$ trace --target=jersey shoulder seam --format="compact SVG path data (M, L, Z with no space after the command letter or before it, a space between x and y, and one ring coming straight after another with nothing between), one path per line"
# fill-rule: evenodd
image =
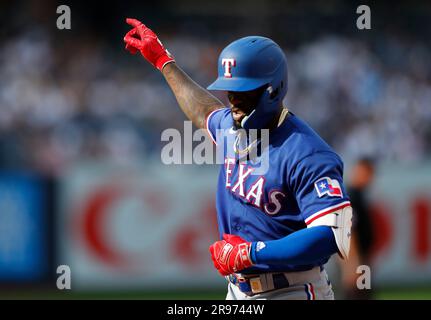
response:
M336 152L335 152L331 150L316 150L318 151L314 151L308 154L296 161L289 172L288 182L289 181L291 181L291 177L292 173L296 170L297 166L304 160L316 154L323 153L328 153L334 155L340 160L341 160Z

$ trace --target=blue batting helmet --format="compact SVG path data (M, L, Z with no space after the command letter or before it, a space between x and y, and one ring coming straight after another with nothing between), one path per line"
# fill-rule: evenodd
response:
M243 119L241 124L243 128L247 129L254 128L258 129L265 127L278 111L283 99L287 92L287 60L281 48L271 39L259 36L248 36L235 41L228 45L221 53L218 60L218 78L206 89L213 90L236 91L250 91L261 87L267 84L267 88L262 95L259 102L255 107L252 113Z

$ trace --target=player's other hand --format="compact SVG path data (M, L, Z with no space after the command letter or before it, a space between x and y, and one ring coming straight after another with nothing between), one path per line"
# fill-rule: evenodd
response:
M166 50L154 32L138 20L131 18L127 18L126 22L134 28L128 32L124 37L124 41L126 44L126 48L130 53L135 54L139 51L145 59L158 69L161 71L167 63L175 61L173 56Z
M221 275L226 276L233 273L238 272L253 265L250 254L251 247L252 243L247 241L236 235L224 234L223 239L212 244L209 249L214 265Z

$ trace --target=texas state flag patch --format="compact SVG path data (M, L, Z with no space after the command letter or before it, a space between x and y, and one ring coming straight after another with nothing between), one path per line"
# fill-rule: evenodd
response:
M314 183L316 191L317 191L319 198L325 195L327 195L333 197L343 197L342 190L339 183L336 179L332 179L328 177L323 177Z

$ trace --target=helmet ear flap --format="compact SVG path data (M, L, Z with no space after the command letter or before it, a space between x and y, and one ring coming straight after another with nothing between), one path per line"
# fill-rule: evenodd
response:
M272 100L276 98L282 90L284 86L284 84L282 80L281 83L279 87L278 87L274 90L272 86L270 85L267 90L269 91L269 98Z

